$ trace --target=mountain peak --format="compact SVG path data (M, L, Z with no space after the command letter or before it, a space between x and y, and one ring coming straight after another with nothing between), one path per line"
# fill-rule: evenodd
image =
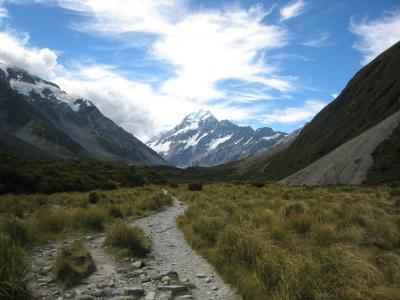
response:
M211 166L235 160L241 159L254 154L271 147L285 137L286 133L276 132L269 128L255 132L251 127L241 127L227 120L218 121L210 111L202 109L186 116L179 125L167 132L151 139L146 144L152 148L166 159L170 164L180 167L185 167L198 165L203 166Z
M185 120L191 122L198 122L203 121L210 118L216 119L210 111L202 109L199 110L191 113L187 115L184 119Z

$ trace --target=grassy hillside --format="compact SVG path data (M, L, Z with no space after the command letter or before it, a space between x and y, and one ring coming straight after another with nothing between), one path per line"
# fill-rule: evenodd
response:
M385 52L364 68L352 79L337 99L325 108L303 129L298 137L289 148L270 159L264 165L264 176L268 179L282 179L305 167L349 140L353 138L400 110L400 72L400 42ZM370 175L375 176L376 172Z
M374 162L368 173L368 177L367 182L372 183L380 183L385 182L396 181L400 182L400 126L398 126L393 132L389 139L384 142L374 151L373 156Z
M319 188L294 188L273 184L260 188L244 185L215 184L203 186L203 191L188 191L186 186L176 190L175 194L190 204L186 215L179 219L179 224L190 244L208 259L224 277L228 281L238 288L245 299L397 299L400 292L400 189L382 186L371 188L341 187Z

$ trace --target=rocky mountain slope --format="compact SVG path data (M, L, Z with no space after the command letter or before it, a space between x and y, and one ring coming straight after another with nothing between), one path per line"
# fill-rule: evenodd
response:
M238 160L256 154L273 146L288 135L283 132L276 132L267 127L255 130L250 127L245 127L239 126L227 120L219 121L208 111L200 110L185 117L180 124L171 130L153 138L147 142L147 145L164 157L171 164L179 167L202 166L212 166Z
M300 184L324 184L361 182L383 182L400 180L400 173L395 171L394 167L400 165L400 156L399 147L395 145L399 138L399 126L385 130L384 139L379 135L383 133L377 129L376 134L363 134L379 124L400 110L400 75L398 71L400 67L400 43L397 43L357 73L338 97L318 114L308 125L304 127L299 135L289 146L273 155L261 155L259 160L252 161L251 168L249 162L244 161L234 166L237 170L245 168L248 176L256 174L261 177L271 180L281 179L289 176L303 169L308 171L305 174L312 168L312 173L320 172L324 178L317 176L319 179L311 182L307 179L309 175L303 176L297 173L295 183ZM334 170L338 165L339 161L349 163L342 171L352 176L347 175L345 180L336 180L342 177L339 170ZM336 164L326 158L326 154L331 158L332 151L341 156L347 156L347 160L340 159ZM372 162L360 164L359 159L366 159L371 155ZM359 148L345 146L348 141L353 146L355 137ZM354 160L359 163L347 161L353 155L357 156ZM309 165L324 157L317 165ZM362 172L361 180L357 179L359 172ZM337 149L343 145L342 150Z
M389 138L392 134L394 129L400 125L400 112L397 112L375 126L340 146L331 152L309 165L305 168L286 178L280 182L291 185L316 185L339 184L361 184L367 180L367 173L373 164L374 160L372 155L377 146Z
M166 163L160 156L141 142L131 134L127 132L102 114L93 103L85 99L76 99L65 93L55 84L31 75L24 70L0 64L0 152L22 155L29 158L40 157L64 159L98 160L112 162L120 162L131 164L165 165Z

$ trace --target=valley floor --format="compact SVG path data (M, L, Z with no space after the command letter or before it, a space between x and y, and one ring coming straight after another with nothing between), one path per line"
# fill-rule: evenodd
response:
M84 236L80 241L90 253L96 265L96 271L79 285L73 288L63 290L57 285L49 274L55 258L62 245L75 243L75 240L66 240L62 242L37 248L33 255L33 263L36 277L32 287L35 292L35 299L80 299L84 300L97 299L126 299L124 295L138 295L138 299L215 299L228 300L239 299L229 286L225 284L210 264L192 250L184 239L182 233L176 228L176 218L184 214L186 207L174 197L173 205L168 207L163 211L148 217L138 219L132 224L143 228L147 236L151 238L153 242L151 253L141 260L126 258L118 262L104 247L105 238L103 234L95 236ZM172 283L163 280L164 275L177 280ZM132 266L141 261L141 267Z

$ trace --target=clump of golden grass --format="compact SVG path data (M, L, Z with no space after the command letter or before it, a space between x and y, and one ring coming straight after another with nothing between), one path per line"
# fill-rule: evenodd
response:
M31 295L28 287L29 281L29 261L25 252L22 248L6 235L2 235L0 238L0 299L9 300L24 300L31 299Z
M53 268L55 273L56 279L67 287L71 287L77 284L84 278L88 276L95 270L95 266L92 258L88 250L81 245L77 243L61 248L58 254L55 262Z
M188 192L184 185L173 191L176 195L190 204L186 214L178 219L178 223L189 243L208 259L227 280L237 286L244 299L397 299L400 291L400 221L395 188L385 186L375 187L290 187L272 184L261 187L246 185L214 184L203 186L203 191L195 194Z
M121 221L110 226L107 232L107 235L105 243L110 246L118 249L133 256L141 257L150 252L151 246L151 242L142 229L138 227L130 227Z

